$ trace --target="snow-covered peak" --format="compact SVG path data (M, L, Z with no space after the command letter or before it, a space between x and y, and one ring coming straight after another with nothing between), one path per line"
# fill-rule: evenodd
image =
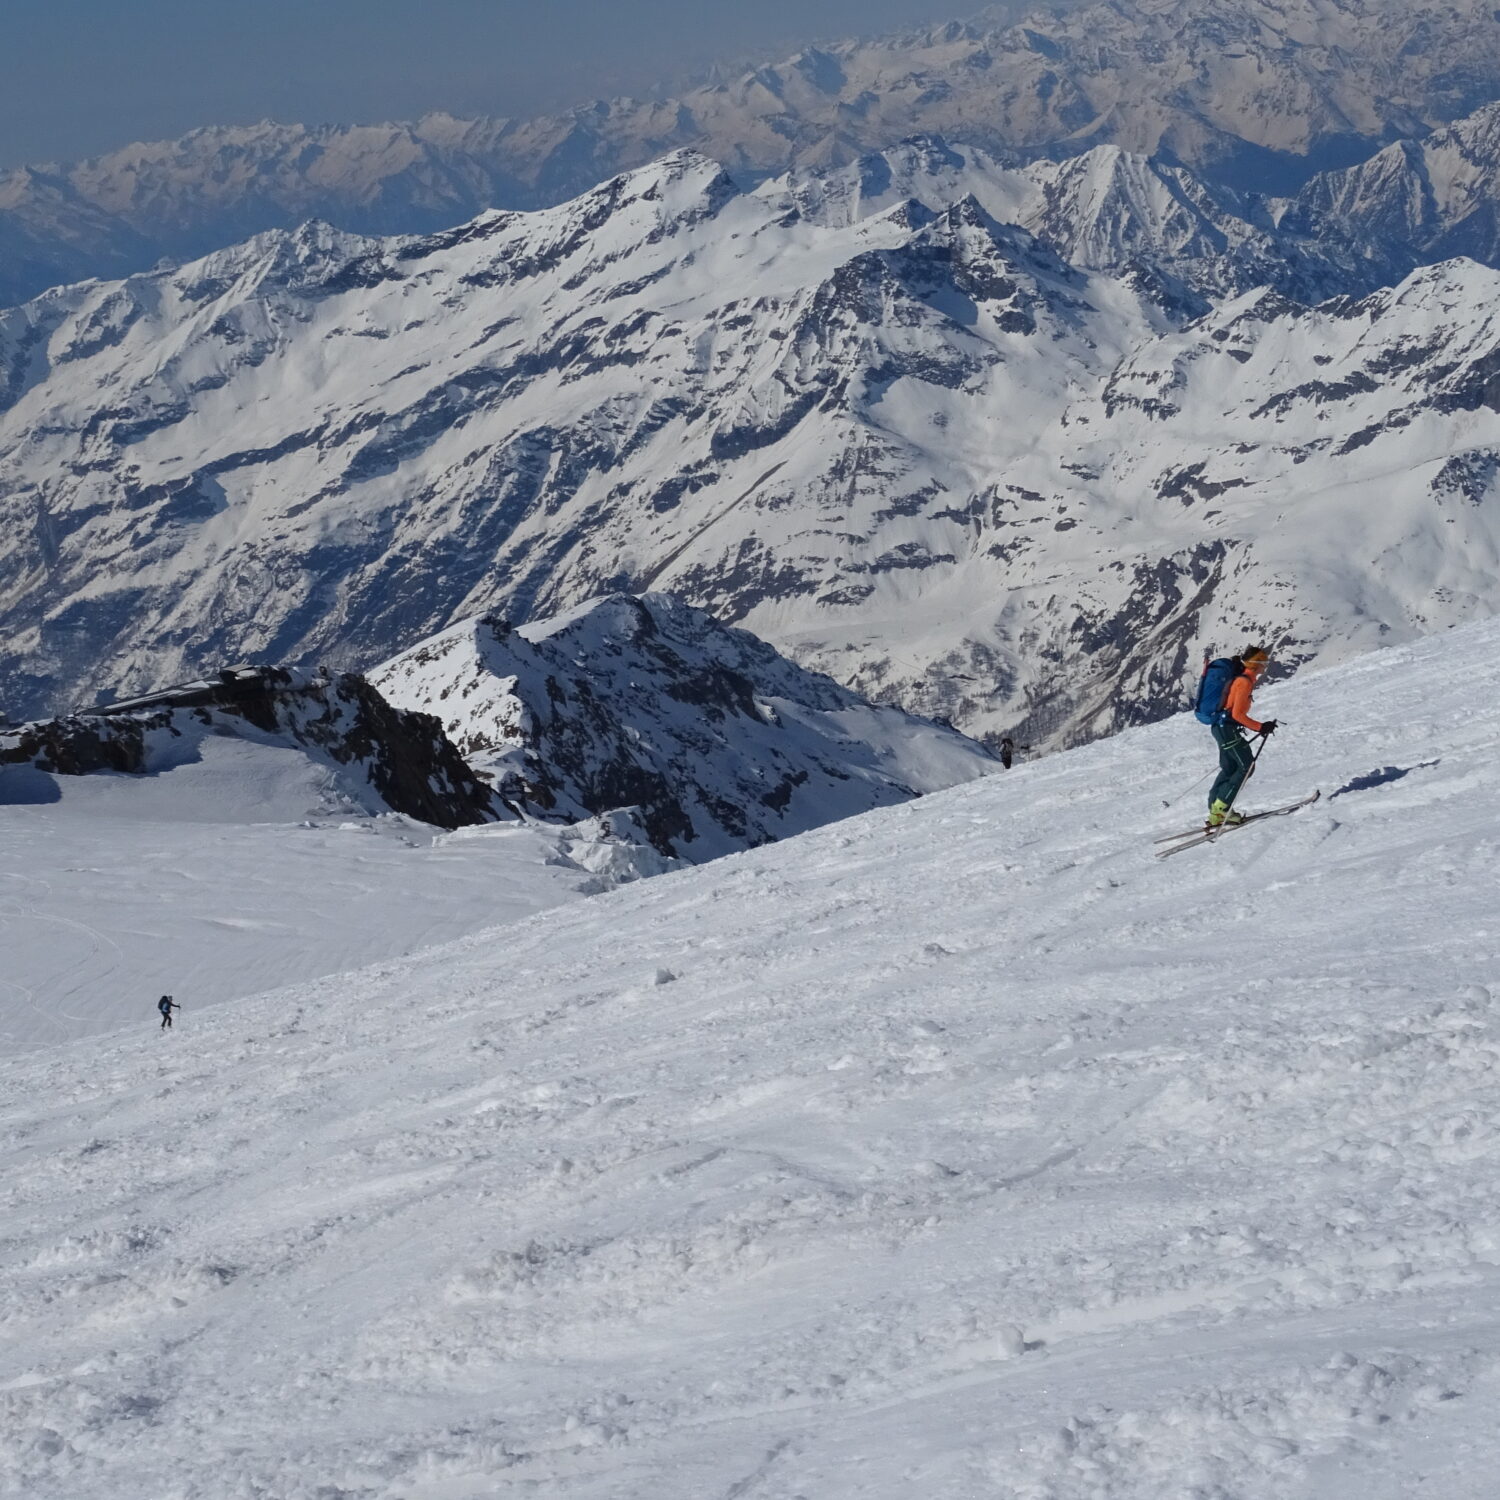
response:
M1052 746L1157 716L1176 704L1181 665L1232 623L1319 659L1477 616L1497 602L1478 565L1496 545L1487 508L1500 436L1488 391L1493 272L1455 261L1376 296L1307 307L1277 289L1247 292L1185 329L1203 294L1172 296L1170 267L1213 266L1214 222L1183 175L1115 151L1043 172L1087 242L1128 259L1123 275L1091 273L969 191L933 210L907 197L859 218L798 208L795 185L738 193L711 163L684 153L543 213L488 214L442 234L373 241L314 227L124 283L78 285L0 315L0 492L11 520L0 553L18 585L4 601L6 708L37 717L107 680L142 691L238 658L362 668L457 621L495 613L524 623L606 594L670 590L860 692L985 734ZM1382 546L1349 552L1350 504L1379 491Z
M907 201L917 201L936 213L965 196L974 197L1000 222L1022 222L1036 194L1035 180L1015 162L962 143L952 143L938 136L910 138L893 147L864 155L848 165L827 169L801 167L763 183L756 191L760 196L789 199L807 218L832 227L843 227Z
M440 235L377 242L312 225L122 284L84 285L0 315L0 366L10 373L0 431L0 486L14 503L52 518L8 533L27 601L6 691L12 711L34 713L103 679L143 690L236 657L362 666L451 622L498 605L523 620L614 589L672 586L735 618L786 591L771 542L751 537L767 518L790 539L810 524L813 589L831 597L862 584L849 567L917 566L927 549L905 510L969 483L979 451L938 439L957 402L989 406L996 381L1032 405L1075 393L1103 374L1115 353L1154 326L1154 315L1127 289L1089 282L1030 236L964 199L933 217L898 206L839 228L820 225L766 196L735 193L711 162L682 153L540 214L490 214ZM141 568L132 592L74 593L109 555L116 579ZM868 556L850 558L834 520L854 503L842 532L868 535ZM625 534L640 525L655 536L646 553ZM128 544L103 519L121 504Z
M551 619L516 628L494 617L462 622L372 671L370 680L393 704L438 715L469 763L492 780L508 807L561 822L624 814L664 853L698 862L989 773L996 765L989 753L951 730L867 703L827 679L799 668L747 633L723 628L704 612L661 594L605 597Z
M1304 235L1280 234L1262 209L1183 167L1108 143L1062 159L1025 162L932 137L908 141L834 171L795 171L760 187L761 195L783 198L816 222L840 226L910 199L938 214L963 197L971 197L999 222L1022 225L1076 267L1135 278L1178 314L1204 311L1211 300L1269 283L1311 302L1351 287L1366 290L1374 271L1352 260L1342 239L1328 253Z
M1450 126L1419 138L1397 141L1361 164L1315 177L1291 203L1282 208L1304 233L1340 238L1395 279L1412 265L1462 255L1495 265L1500 256L1500 103L1489 103Z

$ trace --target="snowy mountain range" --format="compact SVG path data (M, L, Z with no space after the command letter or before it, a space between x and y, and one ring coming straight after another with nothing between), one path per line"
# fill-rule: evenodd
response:
M234 659L366 668L430 634L482 613L537 619L611 592L668 589L864 694L983 733L1058 745L1159 716L1181 703L1201 648L1263 638L1290 664L1326 660L1486 614L1496 606L1494 479L1500 469L1495 272L1462 259L1415 272L1394 288L1309 308L1264 290L1211 305L1194 223L1159 169L1106 147L1051 178L1073 196L1071 251L1110 270L1085 270L979 201L988 159L927 143L812 185L802 177L744 192L712 161L679 153L550 211L489 214L440 236L372 241L313 225L122 283L65 288L0 315L0 559L10 583L0 607L10 646L0 690L13 716L53 712L104 681L142 692ZM961 183L966 194L939 211L870 188L920 177L934 161L933 203ZM996 209L1018 186L1005 168L984 192Z
M969 196L999 223L1021 225L1074 267L1129 279L1142 293L1179 319L1202 314L1223 299L1266 285L1308 304L1334 295L1375 290L1418 264L1402 239L1360 234L1353 212L1340 219L1294 200L1247 197L1216 186L1180 167L1108 144L1058 162L1043 161L1017 166L976 147L927 138L909 140L838 169L788 173L758 190L773 199L790 196L798 212L813 222L841 228L913 201L937 214ZM1371 206L1371 196L1351 190L1346 196Z
M536 120L427 118L410 124L212 126L173 142L137 143L86 162L21 167L0 176L0 303L24 300L50 285L145 270L160 258L192 259L265 230L319 217L355 233L430 233L489 209L548 207L673 150L693 148L750 177L842 165L916 134L940 135L1024 161L1069 158L1106 143L1204 173L1219 192L1291 193L1317 170L1357 162L1396 138L1418 139L1500 96L1500 37L1488 1L1302 0L1175 0L1163 5L1104 3L1041 9L1020 22L998 19L828 46L662 101L615 100Z

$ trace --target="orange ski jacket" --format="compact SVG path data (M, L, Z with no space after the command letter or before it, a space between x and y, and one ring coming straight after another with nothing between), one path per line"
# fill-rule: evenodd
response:
M1253 732L1260 732L1263 724L1251 717L1249 713L1255 678L1247 673L1234 678L1231 682L1226 695L1224 707L1231 720Z

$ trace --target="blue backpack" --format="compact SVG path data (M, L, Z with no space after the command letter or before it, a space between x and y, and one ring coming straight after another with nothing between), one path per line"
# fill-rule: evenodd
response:
M1218 658L1209 663L1200 682L1195 708L1195 717L1202 723L1212 726L1223 722L1225 715L1225 701L1231 682L1242 673L1243 665L1239 658Z

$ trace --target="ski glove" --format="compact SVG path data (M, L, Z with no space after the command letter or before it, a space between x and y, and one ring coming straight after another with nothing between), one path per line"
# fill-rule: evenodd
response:
M1274 720L1263 721L1261 728L1261 734L1268 737L1274 733L1278 727L1278 720Z

